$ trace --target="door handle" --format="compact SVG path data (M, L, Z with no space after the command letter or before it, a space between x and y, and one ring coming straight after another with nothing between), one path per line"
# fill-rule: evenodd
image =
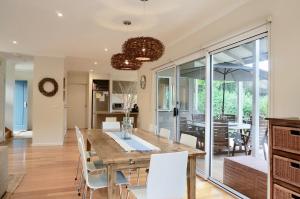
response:
M24 103L24 108L27 108L27 104L28 105L26 101Z
M174 107L173 111L173 115L174 117L178 116L178 108Z

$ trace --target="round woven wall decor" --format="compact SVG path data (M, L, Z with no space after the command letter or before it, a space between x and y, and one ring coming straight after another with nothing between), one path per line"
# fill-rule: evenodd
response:
M39 89L39 90L44 96L51 97L55 95L57 93L58 89L58 84L55 79L51 78L43 78L39 83L38 85ZM53 89L50 91L46 91L44 87L45 85L45 83L51 83L53 85Z

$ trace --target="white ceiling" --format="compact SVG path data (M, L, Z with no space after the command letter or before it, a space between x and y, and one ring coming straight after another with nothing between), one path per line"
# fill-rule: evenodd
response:
M117 53L121 51L121 46L127 38L139 35L152 36L156 37L162 41L166 45L166 50L193 32L202 28L232 11L249 0L149 0L145 5L145 13L143 10L143 3L139 0L24 0L0 0L0 51L5 52L15 52L30 55L68 57L68 63L72 63L69 68L75 63L81 66L86 64L91 65L97 60L100 66L106 66L110 65L110 58L112 54ZM132 21L132 25L128 28L123 25L122 21L128 19ZM62 12L64 16L61 18L57 17L56 12ZM14 40L18 41L18 44L12 44ZM104 48L109 48L108 52L104 52ZM76 60L81 60L78 64Z

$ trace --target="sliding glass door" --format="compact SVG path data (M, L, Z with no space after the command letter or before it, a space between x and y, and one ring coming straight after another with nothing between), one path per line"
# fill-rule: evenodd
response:
M265 119L268 114L269 100L268 85L269 68L268 43L267 32L241 40L234 40L230 43L221 44L212 51L208 52L206 56L196 55L191 60L172 68L165 69L156 73L157 81L157 129L168 129L171 133L170 138L179 142L181 137L194 137L190 140L197 140L190 146L206 151L205 159L197 159L197 173L222 186L235 194L239 194L237 181L233 178L240 175L232 166L234 161L244 164L245 168L257 165L267 168L267 153L266 149L268 142L267 123Z
M184 134L189 135L196 137L197 141L193 146L198 149L205 150L205 118L206 96L206 59L207 58L203 57L184 64L178 66L178 76L177 95L178 107L179 111L178 124L179 137ZM205 163L204 158L197 158L197 173L203 174L205 170Z
M211 102L212 106L211 139L210 178L233 189L237 188L232 181L235 175L240 175L230 168L237 162L241 162L250 167L247 162L256 161L260 165L262 160L266 161L263 145L267 142L266 123L264 119L267 115L268 109L268 54L267 37L262 36L253 40L239 43L234 46L225 48L211 53L212 75L211 85L212 87L212 97ZM250 160L249 156L255 157ZM264 165L267 166L267 161Z

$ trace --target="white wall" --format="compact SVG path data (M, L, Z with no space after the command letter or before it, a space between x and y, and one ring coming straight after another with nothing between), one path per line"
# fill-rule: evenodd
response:
M15 63L12 61L7 60L6 62L5 85L5 126L11 130L13 130L13 112L14 98L15 80Z
M138 85L138 92L137 103L139 107L139 128L146 130L154 131L155 129L155 106L156 106L155 102L156 98L156 93L153 92L156 86L156 80L152 72L149 68L143 67L139 70L139 76L144 75L146 76L146 89L141 89Z
M64 136L64 114L63 91L64 65L64 58L40 57L34 57L34 65L33 88L33 119L32 117L33 125L33 145L62 145ZM59 87L58 91L55 96L51 97L47 97L41 94L38 89L38 85L39 81L46 77L54 78L57 82Z
M5 133L5 125L4 127L5 122L4 118L5 114L5 105L4 107L5 101L5 64L4 60L1 60L0 58L0 142L4 141Z
M31 130L32 128L32 92L33 90L32 86L33 74L33 70L16 70L15 73L15 80L26 80L27 82L27 88L28 96L27 100L28 106L27 105L28 119L28 130Z
M278 117L283 117L300 116L300 90L298 89L300 73L298 53L300 48L300 27L299 23L300 15L299 9L300 5L300 0L252 0L221 19L203 28L193 32L184 39L171 46L166 46L166 51L164 56L158 61L144 65L139 72L139 78L142 74L147 76L147 89L138 91L138 103L140 107L140 113L141 127L147 129L155 123L154 115L154 109L155 105L153 89L155 81L152 81L153 75L151 68L170 62L170 61L199 50L210 43L221 39L228 35L241 31L250 26L259 23L265 22L268 17L272 15L271 36L271 78L270 82L271 96L271 116Z

